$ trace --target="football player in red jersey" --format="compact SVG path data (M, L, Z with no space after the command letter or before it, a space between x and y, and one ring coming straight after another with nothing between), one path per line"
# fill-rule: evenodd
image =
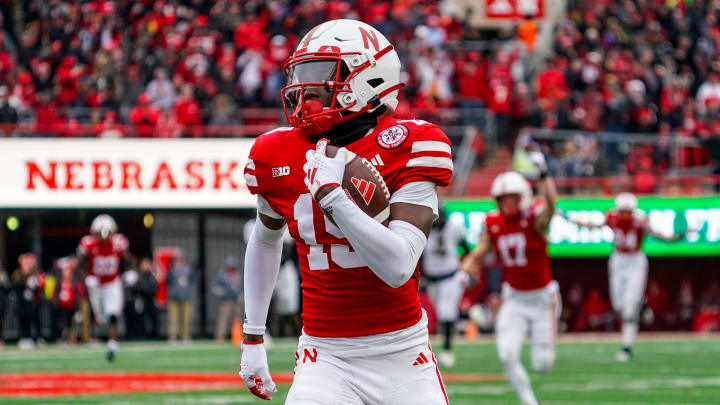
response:
M110 361L114 360L118 347L118 318L121 313L123 305L123 286L120 277L124 262L128 254L128 241L124 235L117 233L117 226L113 218L104 214L95 218L91 224L91 234L82 238L77 249L80 269L86 269L85 282L92 309L98 322L108 325L108 344L107 359Z
M498 355L506 375L523 405L538 405L537 400L531 388L529 377L520 360L520 356L524 340L530 333L532 344L531 355L533 369L543 372L550 372L555 360L556 321L560 310L559 286L551 277L547 237L549 225L553 215L557 192L552 178L548 176L545 159L540 151L533 151L529 156L539 169L540 177L539 188L543 198L533 203L531 187L525 178L517 172L508 172L498 175L491 187L491 193L497 204L498 211L488 213L479 244L464 260L461 268L471 274L475 274L482 264L484 257L494 249L504 265L504 281L502 289L502 303L497 316L496 327L496 336Z
M390 42L375 28L355 20L330 20L310 30L284 68L289 83L282 92L286 116L293 127L276 129L256 138L245 168L245 179L250 191L258 196L258 215L245 255L245 336L239 373L252 393L266 400L277 390L269 374L266 355L262 343L268 309L281 258L283 230L287 226L296 243L302 275L303 331L297 348L293 383L286 404L447 404L445 388L428 341L427 318L419 304L417 264L437 211L436 186L447 186L453 171L450 141L439 127L423 121L392 119L400 83L400 61ZM371 161L391 191L388 227L365 214L340 188L349 151ZM323 137L339 148L334 158L327 157L315 144Z
M613 308L622 317L622 350L617 353L616 360L620 362L628 362L632 357L632 347L638 331L638 319L647 279L648 267L648 259L641 249L642 242L644 235L648 234L665 241L672 242L680 239L683 235L666 236L653 231L643 213L637 210L637 199L632 193L624 192L617 195L615 201L615 209L607 212L604 224L596 224L569 219L573 223L583 227L594 228L601 228L606 225L612 229L614 234L614 249L609 259L608 265L610 298Z

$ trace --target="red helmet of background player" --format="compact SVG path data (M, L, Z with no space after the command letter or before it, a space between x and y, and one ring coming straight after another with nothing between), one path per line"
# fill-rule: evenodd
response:
M493 182L491 189L491 194L496 201L500 214L509 218L515 218L519 217L521 210L529 208L532 200L532 190L529 183L520 173L512 171L508 171L497 176Z
M305 35L294 53L286 63L284 69L288 85L282 89L283 110L290 124L312 135L323 134L339 123L378 109L384 105L393 110L397 107L397 92L404 84L400 82L400 60L392 45L381 33L369 25L355 20L340 19L325 22L315 27Z

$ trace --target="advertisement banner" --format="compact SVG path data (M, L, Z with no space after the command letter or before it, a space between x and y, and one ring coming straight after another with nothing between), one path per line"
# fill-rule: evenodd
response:
M253 139L68 139L0 138L0 208L249 208L255 206L255 198L248 191L243 176L244 167Z
M683 234L683 238L674 242L665 242L651 236L646 236L642 249L650 256L662 257L671 256L720 256L720 197L675 198L671 197L639 197L639 209L647 216L652 230L663 235ZM598 198L596 199L560 199L557 204L558 212L551 221L549 237L549 252L552 257L604 257L612 253L614 233L607 227L595 229L581 228L565 218L600 224L604 223L605 212L615 206L612 198ZM488 211L497 209L493 200L450 200L445 203L445 211L450 221L461 221L467 228L467 239L470 244L475 245L483 229L485 217Z

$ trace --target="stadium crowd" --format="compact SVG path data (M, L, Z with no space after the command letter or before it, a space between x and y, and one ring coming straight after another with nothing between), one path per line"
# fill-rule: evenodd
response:
M408 100L398 113L407 114L410 108L433 108L465 102L482 104L477 74L481 60L480 53L461 50L444 51L443 44L476 38L479 33L464 26L461 21L439 13L437 2L303 1L245 2L191 0L187 1L127 2L99 1L28 1L13 7L11 3L3 3L3 26L0 30L0 84L0 123L14 123L25 118L36 123L36 131L71 136L86 134L76 126L87 121L96 125L96 134L122 136L127 133L121 123L138 127L137 136L173 136L179 133L157 128L187 125L233 125L241 123L236 109L251 107L280 107L279 91L284 85L283 65L305 31L324 20L337 18L359 18L376 26L395 43L407 66ZM458 93L453 82L455 66L459 68L459 79L473 82Z
M276 123L281 115L242 114L252 107L280 108L279 91L284 86L283 65L305 31L322 21L337 18L358 18L371 23L396 44L405 68L403 79L409 84L396 114L401 117L424 116L442 122L444 114L432 112L446 107L463 109L485 107L495 114L499 136L509 146L518 130L524 126L591 131L658 133L658 142L633 149L631 160L611 142L602 147L612 171L663 173L669 166L668 139L679 137L698 141L683 149L676 163L684 168L714 163L716 173L720 173L720 6L714 1L674 2L625 1L570 2L566 19L554 33L553 54L536 73L528 70L528 51L534 49L538 26L529 18L512 29L501 29L492 43L477 41L488 38L450 8L441 8L435 1L257 1L241 2L200 0L146 1L34 1L1 3L0 42L0 123L6 136L17 122L34 123L34 133L65 136L130 136L153 137L200 136L213 132L197 126L227 127L239 124ZM564 164L555 166L555 176L601 176L607 166L583 163L596 140L577 136L567 142L558 142L548 151ZM214 130L225 135L237 133Z

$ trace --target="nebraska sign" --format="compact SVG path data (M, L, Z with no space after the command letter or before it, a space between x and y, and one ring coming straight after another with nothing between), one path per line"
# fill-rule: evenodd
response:
M0 208L60 208L64 207L103 208L238 208L255 206L255 199L248 191L243 178L243 169L253 140L244 139L188 139L166 140L84 139L0 139Z

